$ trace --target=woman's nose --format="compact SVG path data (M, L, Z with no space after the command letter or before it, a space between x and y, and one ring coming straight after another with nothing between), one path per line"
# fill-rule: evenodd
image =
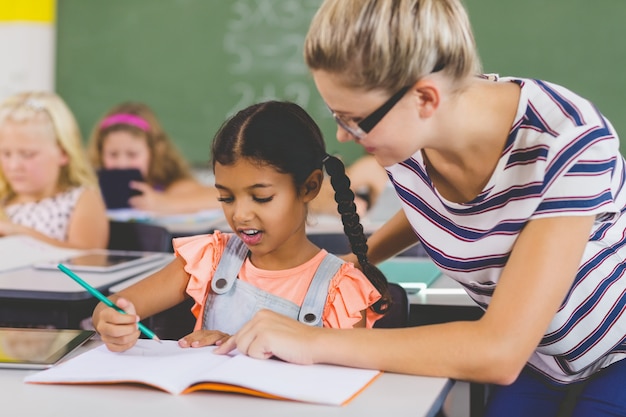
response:
M353 140L358 143L358 138L355 137L350 133L344 129L342 127L338 126L336 135L337 139L340 143L345 143L350 141Z

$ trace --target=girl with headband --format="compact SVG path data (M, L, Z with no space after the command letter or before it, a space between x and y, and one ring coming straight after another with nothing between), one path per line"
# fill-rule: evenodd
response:
M114 107L97 123L92 132L89 147L91 161L96 169L136 169L140 171L144 181L131 181L130 186L138 193L127 201L131 207L159 214L189 213L219 207L216 190L212 187L203 185L195 179L187 163L181 155L161 125L153 111L145 104L137 102L125 102Z

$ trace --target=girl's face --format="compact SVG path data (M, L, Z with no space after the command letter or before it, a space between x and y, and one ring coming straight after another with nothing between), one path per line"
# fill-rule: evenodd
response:
M56 194L58 190L58 184L61 168L68 163L68 157L57 143L53 132L48 124L31 123L27 124L6 121L0 129L0 167L4 175L20 202L36 201Z
M388 112L374 127L367 135L360 139L338 126L337 131L337 138L339 142L346 142L352 140L363 146L368 153L374 155L379 164L383 166L388 166L405 160L423 147L413 134L415 130L414 123L420 118L411 100L412 92L408 91ZM375 111L390 98L389 93L381 90L363 91L347 88L336 75L321 70L313 71L313 77L318 90L329 108L336 114L351 125L355 125Z
M146 179L149 169L150 159L151 153L144 135L137 135L126 131L120 130L109 133L103 138L102 153L101 157L103 168L108 169L138 169Z
M252 260L257 267L268 269L283 269L290 266L285 264L297 259L298 252L306 239L305 228L307 211L306 204L317 194L303 192L301 196L294 185L291 175L281 173L270 166L260 166L245 159L241 159L232 165L215 164L215 183L225 216L232 230L245 242L252 254Z

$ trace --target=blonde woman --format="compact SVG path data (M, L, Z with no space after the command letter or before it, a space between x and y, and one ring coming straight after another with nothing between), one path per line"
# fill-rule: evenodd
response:
M213 187L203 185L195 179L187 163L180 154L150 107L143 103L135 102L125 102L114 107L106 113L93 129L90 140L89 149L92 165L97 169L139 169L145 181L132 181L130 187L138 191L138 195L130 198L129 203L133 208L163 214L189 213L219 207L217 190Z
M404 208L368 239L369 259L377 263L418 241L445 274L462 284L471 298L486 311L481 319L403 329L334 331L305 327L266 311L259 315L220 348L221 353L235 347L255 357L275 356L300 363L324 362L413 374L439 376L492 384L486 416L555 416L568 406L573 416L626 416L626 190L626 171L616 131L592 103L560 85L540 80L482 75L468 16L459 0L325 0L310 26L305 45L305 57L319 91L338 123L338 141L354 140L386 168Z
M0 206L5 218L0 218L0 236L20 234L27 235L57 246L72 248L105 248L108 241L108 222L104 205L94 173L85 154L79 130L72 112L58 95L48 92L25 92L8 98L0 104Z

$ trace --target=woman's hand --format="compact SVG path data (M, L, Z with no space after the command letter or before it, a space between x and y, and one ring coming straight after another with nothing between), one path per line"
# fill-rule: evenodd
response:
M315 336L324 329L308 326L286 316L267 310L261 310L234 335L216 348L214 352L220 354L225 354L235 349L247 355L255 358L266 359L274 356L286 361L299 364L310 364L315 363Z
M185 348L189 347L193 348L206 346L213 345L219 345L223 343L229 339L230 335L216 330L198 330L182 338L178 342L179 346Z
M126 314L121 313L101 303L95 308L93 316L93 323L102 340L110 351L119 352L127 350L134 346L140 335L138 327L139 318L136 314L135 306L129 301L123 298L119 298L115 302L116 305L124 310Z

